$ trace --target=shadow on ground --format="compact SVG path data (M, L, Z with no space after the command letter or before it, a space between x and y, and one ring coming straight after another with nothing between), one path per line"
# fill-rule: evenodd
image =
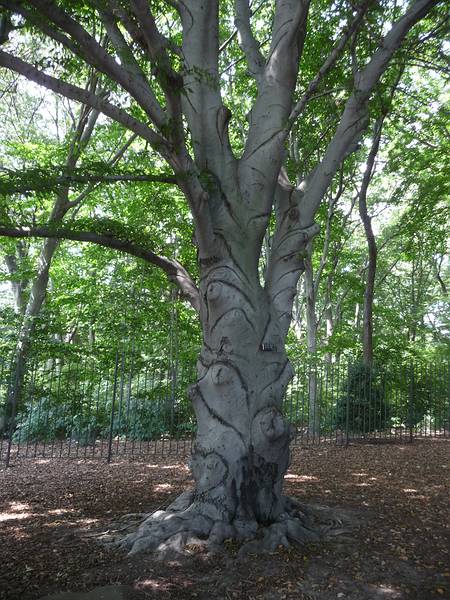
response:
M354 539L307 545L301 548L281 549L271 555L250 557L243 561L236 560L238 548L235 543L225 544L224 554L210 559L194 547L190 556L180 561L158 562L150 555L128 557L122 552L104 548L95 541L92 534L103 529L106 533L117 518L127 513L151 512L168 504L190 481L188 471L181 458L154 458L144 461L119 460L108 466L98 460L18 459L10 470L0 470L0 600L34 600L59 592L88 592L98 588L88 596L79 596L80 600L100 600L103 591L107 600L136 600L148 598L281 600L290 598L300 600L430 600L450 597L450 581L448 500L450 491L449 464L450 440L422 440L411 444L357 445L346 448L324 445L316 448L294 449L292 464L286 479L286 492L302 501L340 507L357 514L361 525ZM78 596L60 596L57 600L78 600Z

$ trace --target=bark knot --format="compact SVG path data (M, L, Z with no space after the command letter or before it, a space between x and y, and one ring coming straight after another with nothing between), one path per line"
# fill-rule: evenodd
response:
M211 378L214 384L219 385L224 385L231 382L233 377L232 376L232 372L230 368L224 365L220 364L221 365L213 365L211 368Z
M299 216L299 212L298 208L294 207L290 209L288 214L290 219L293 220L298 220Z

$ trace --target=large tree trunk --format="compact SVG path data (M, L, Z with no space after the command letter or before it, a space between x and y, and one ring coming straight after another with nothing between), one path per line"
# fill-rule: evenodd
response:
M204 336L198 363L198 380L190 389L190 395L197 418L198 429L190 464L195 483L194 491L183 494L170 508L148 518L136 532L126 537L123 543L133 553L143 550L180 550L191 537L204 539L209 546L216 547L226 538L247 539L242 551L273 550L280 544L287 546L290 541L318 540L318 536L304 512L299 516L297 505L282 494L283 479L289 464L290 425L282 415L282 404L285 391L293 373L285 348L293 297L291 286L296 286L306 244L317 231L317 226L306 229L302 250L286 260L286 248L276 235L267 275L273 285L262 287L259 280L258 263L254 260L256 243L250 237L237 239L229 237L217 254L200 259L200 319ZM289 275L289 288L283 285ZM289 310L289 321L284 315Z
M195 482L195 490L181 497L175 507L184 509L176 518L162 523L153 517L126 541L132 552L160 547L162 542L173 536L177 543L185 542L187 534L208 537L210 544L220 543L227 537L252 538L260 525L279 523L288 507L282 493L283 479L289 463L290 426L282 416L281 408L284 392L292 374L284 343L285 333L279 330L276 315L267 293L260 285L256 269L251 277L233 259L203 265L200 290L201 304L200 315L203 333L203 342L198 364L198 380L189 390L197 418L198 430L190 465ZM273 539L278 543L287 542L287 525Z
M281 407L284 392L292 372L284 347L284 335L276 328L277 318L267 296L256 278L252 280L233 263L215 265L206 271L201 288L202 305L201 316L204 342L198 365L199 380L190 391L198 422L198 434L191 464L196 484L196 501L202 505L202 512L216 519L238 520L263 523L273 522L285 510L281 493L283 478L289 462L289 426L282 416Z

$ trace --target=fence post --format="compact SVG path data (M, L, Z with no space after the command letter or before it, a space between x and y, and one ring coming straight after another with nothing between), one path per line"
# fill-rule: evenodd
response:
M409 432L409 442L412 443L413 441L413 425L414 403L414 391L415 381L414 366L412 362L410 365L410 380L408 400L408 410Z
M114 420L115 403L117 390L118 368L119 362L119 352L117 348L116 353L114 375L113 391L111 407L111 413L110 426L108 446L108 452L107 459L108 465L111 461L113 436Z

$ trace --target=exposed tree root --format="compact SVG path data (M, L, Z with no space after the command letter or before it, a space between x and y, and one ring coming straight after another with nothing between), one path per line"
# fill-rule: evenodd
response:
M193 492L185 492L165 510L158 511L150 515L133 531L124 537L111 536L109 542L113 542L123 548L128 550L130 555L142 552L152 552L160 559L172 559L184 554L188 546L204 547L208 553L220 552L223 548L223 542L229 538L242 543L238 554L238 558L250 554L274 552L280 546L286 547L324 540L350 532L355 526L355 519L343 510L315 505L304 505L291 498L285 498L285 510L274 523L262 525L254 521L236 519L230 523L214 520L202 513L202 507L196 504ZM123 528L116 528L116 532L123 531Z

